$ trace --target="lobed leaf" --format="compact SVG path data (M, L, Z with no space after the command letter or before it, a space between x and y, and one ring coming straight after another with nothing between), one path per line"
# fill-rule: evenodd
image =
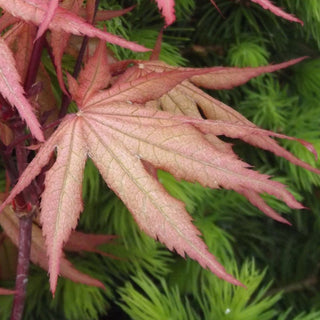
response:
M182 256L188 255L220 277L237 285L242 284L228 274L208 250L181 202L170 196L157 179L156 170L161 169L171 173L176 178L199 183L207 187L231 189L246 196L250 202L259 208L267 215L281 222L288 223L262 200L260 193L268 193L283 201L292 208L304 208L285 188L281 183L270 180L269 176L251 170L248 165L237 158L230 145L224 142L216 136L223 135L233 138L238 138L272 152L317 173L320 171L301 161L279 146L271 137L295 139L258 128L234 110L204 93L192 83L217 88L239 85L260 74L288 66L301 60L297 59L281 64L258 68L210 68L204 69L176 68L157 61L145 62L139 61L120 76L110 89L103 90L110 76L102 42L80 75L79 83L69 75L69 88L80 110L77 114L66 116L56 131L43 146L22 175L4 203L0 207L0 211L38 175L49 160L53 151L57 149L56 163L47 171L45 182L46 187L41 200L41 218L49 258L50 286L54 293L58 276L63 244L68 240L82 209L81 189L84 166L88 155L94 162L109 187L121 198L133 215L140 228L152 237L160 240L171 250L175 250ZM310 149L311 145L302 142Z

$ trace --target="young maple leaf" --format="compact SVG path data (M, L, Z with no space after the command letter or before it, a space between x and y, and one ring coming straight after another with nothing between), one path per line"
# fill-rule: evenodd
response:
M282 185L266 176L249 169L249 165L239 160L229 146L215 136L223 134L243 139L247 136L265 137L277 135L245 123L239 123L237 129L233 121L209 120L178 115L144 106L145 102L158 99L187 79L191 81L197 76L210 73L214 76L216 71L222 72L223 68L194 69L188 68L168 68L158 65L149 72L144 73L148 63L139 62L137 66L129 69L110 89L101 90L105 85L101 78L109 77L109 71L103 57L100 46L83 71L79 85L69 76L70 85L69 90L74 97L80 110L77 114L67 115L58 128L46 142L24 172L6 200L0 208L1 210L38 175L49 160L53 151L57 149L56 162L46 173L45 186L41 202L41 217L49 258L50 286L54 293L58 275L63 243L67 241L71 232L76 226L79 215L83 208L81 196L82 190L82 179L86 158L89 156L97 167L108 186L115 192L128 208L143 231L162 242L171 250L175 250L182 256L188 255L220 277L234 284L242 285L224 270L199 237L200 233L193 225L183 203L170 196L154 175L155 169L162 169L169 172L178 179L183 179L214 188L222 187L235 190L245 196L268 215L281 222L288 222L264 203L259 194L266 192L282 200L291 208L303 208ZM258 74L251 69L244 72L247 78ZM89 81L93 76L97 85L93 84ZM96 65L98 60L101 65L101 71ZM140 72L140 76L136 77L136 72Z
M71 34L62 30L57 31L53 30L51 34L50 42L51 44L54 62L56 68L57 78L61 89L64 93L68 95L68 93L63 80L62 63L62 58L69 41ZM79 1L66 1L61 4L61 7L70 11L77 15L78 14L83 3L83 0Z
M17 184L10 195L2 205L0 210L13 199L19 190L23 190L50 160L52 151L57 148L57 158L55 163L46 175L45 189L42 195L41 208L41 220L48 250L51 289L54 292L58 275L63 243L68 240L71 230L75 228L79 215L83 208L81 196L82 190L82 176L87 155L91 157L109 186L116 192L134 214L140 226L150 235L157 237L171 249L175 248L181 255L187 254L200 262L203 266L207 266L218 275L236 284L241 284L225 272L224 268L216 262L215 258L208 252L206 246L198 236L200 232L191 224L191 220L186 212L182 203L169 196L164 189L145 168L139 158L139 154L132 154L128 148L104 128L109 119L116 124L118 123L118 110L124 111L124 120L129 116L134 121L145 116L133 113L137 107L132 105L128 102L111 102L86 110L86 101L79 113L66 116L60 126L41 148L39 152L21 176ZM125 92L136 95L147 86L151 87L152 98L156 98L186 78L204 72L200 70L179 71L168 71L168 77L164 78L165 74L155 74L132 82L131 89L126 86L109 89L113 96L122 95L126 101ZM147 110L146 121L152 120L154 110ZM156 127L160 139L162 135L161 120ZM152 224L156 219L160 222L152 228L148 229L147 224ZM87 74L92 74L92 67L86 66ZM106 115L100 113L106 106L108 111ZM137 108L144 112L145 108L140 104ZM170 114L166 114L171 128ZM147 130L152 128L146 123ZM78 96L85 97L81 92ZM81 82L78 88L83 88ZM102 119L97 121L96 116ZM92 85L88 83L87 89ZM91 61L96 61L94 56ZM86 75L81 75L84 80ZM124 133L127 128L123 127Z
M51 35L51 39L50 41L52 48L54 58L54 62L56 67L57 76L60 87L64 93L68 95L63 79L62 65L61 63L63 55L68 44L71 34L62 30L58 31L53 30ZM86 8L82 8L83 1L64 1L61 5L61 7L77 15L79 14L83 16L83 17L87 16L87 21L92 21L94 16L95 4L93 1L87 1ZM98 11L96 20L107 20L112 18L126 13L130 11L134 7L131 7L126 9L114 11Z
M35 137L40 141L44 141L44 137L39 123L36 116L33 112L32 107L29 102L24 95L24 90L21 84L20 76L15 66L15 61L11 51L1 36L0 38L0 92L4 98L6 98L11 105L16 107L21 117L26 123L30 129L31 133Z

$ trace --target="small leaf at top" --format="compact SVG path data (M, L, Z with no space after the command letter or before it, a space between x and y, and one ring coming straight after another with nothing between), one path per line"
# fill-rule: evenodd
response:
M60 87L64 94L68 95L68 93L63 80L62 63L62 58L65 50L68 44L69 39L71 34L61 30L57 31L53 30L51 34L50 42L52 49L54 59L54 63L56 68L57 77ZM83 0L79 0L75 1L69 0L71 1L64 1L61 5L61 7L77 15L79 12L83 3Z
M175 12L174 8L175 4L174 0L156 0L158 7L162 14L165 19L165 25L166 27L170 25L174 22L176 18L175 16Z

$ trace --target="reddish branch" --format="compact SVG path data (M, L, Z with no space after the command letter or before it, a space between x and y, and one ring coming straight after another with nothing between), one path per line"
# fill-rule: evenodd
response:
M14 301L11 316L11 320L17 320L22 319L26 294L26 290L28 279L29 261L30 257L32 225L32 214L20 218L19 232L18 263L17 267L16 280L16 288L15 286L16 293L14 297Z
M22 319L26 295L26 290L28 279L28 273L29 269L32 231L32 224L33 212L32 208L37 205L39 197L38 189L34 183L33 183L15 198L15 210L19 218L19 236L18 257L16 279L15 289L16 293L14 299L11 316L11 320L17 320ZM27 94L35 82L40 63L44 42L44 35L35 42L31 56L26 78L24 85L24 88ZM29 152L25 147L25 140L15 146L18 172L21 175L28 163L28 158ZM18 138L25 135L25 126L21 126L16 129L16 137Z

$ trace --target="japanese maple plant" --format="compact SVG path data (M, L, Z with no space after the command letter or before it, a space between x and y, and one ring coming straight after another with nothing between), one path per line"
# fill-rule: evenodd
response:
M282 148L273 138L296 140L315 154L314 148L308 142L258 128L235 110L212 97L200 89L228 89L238 86L263 73L275 71L297 63L306 57L301 57L278 64L254 68L211 67L202 69L174 67L158 60L161 42L160 38L148 61L136 60L116 61L105 44L110 43L135 51L142 52L152 50L95 27L96 22L125 14L133 8L116 11L99 10L99 0L86 0L0 0L2 15L0 19L0 102L1 156L7 175L7 191L1 195L0 224L5 233L19 248L16 283L16 289L0 289L0 294L15 294L11 319L20 319L23 311L29 259L49 271L51 291L54 295L59 274L78 282L103 287L102 283L76 270L64 256L63 249L93 251L103 253L96 249L97 245L110 240L113 236L84 234L74 231L83 208L82 195L82 178L87 157L91 158L106 183L125 204L142 230L182 256L187 255L219 277L236 285L243 285L226 271L207 249L182 202L169 195L157 178L157 169L166 170L176 178L199 183L205 187L231 189L243 195L268 216L282 223L289 223L264 202L260 195L267 193L285 202L290 208L304 208L283 185L253 170L234 153L230 144L218 137L223 136L240 139L252 145L269 151L313 172L320 172ZM79 48L73 73L69 74L62 66L62 58L70 48L70 39L78 35ZM44 54L50 58L61 93L61 103L55 102L49 76L42 62ZM158 0L157 4L165 20L165 28L175 21L173 0ZM251 0L281 17L302 24L300 20L277 7L267 0ZM89 37L97 39L94 50L87 45ZM78 110L71 114L67 108L73 100Z

